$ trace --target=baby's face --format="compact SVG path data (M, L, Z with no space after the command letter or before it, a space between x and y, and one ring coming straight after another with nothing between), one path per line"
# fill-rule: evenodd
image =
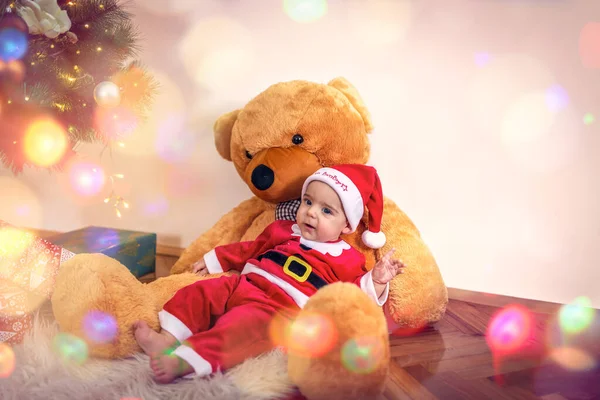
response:
M313 181L308 185L297 213L296 220L301 232L303 238L314 241L323 242L337 240L341 234L350 233L351 230L349 226L340 200L337 194L331 187L324 183L319 181Z

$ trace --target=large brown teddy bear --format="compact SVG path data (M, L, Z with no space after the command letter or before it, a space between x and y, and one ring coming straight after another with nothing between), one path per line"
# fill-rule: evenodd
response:
M108 358L125 357L141 350L134 341L131 324L138 319L146 320L155 329L159 329L157 313L165 302L179 289L201 278L189 273L191 265L216 245L255 238L275 217L277 204L282 204L281 211L294 203L283 203L299 197L303 180L320 167L343 163L367 163L370 147L367 134L372 130L369 114L358 93L346 79L338 78L326 85L303 81L284 82L271 86L241 109L222 116L215 125L215 144L220 155L233 162L238 172L256 196L243 202L187 248L172 270L172 275L143 285L121 264L103 255L79 255L66 262L59 272L52 300L53 311L62 330L85 338L81 322L90 310L100 310L115 316L120 333L113 342L99 345L88 341L90 355ZM338 283L324 288L311 298L300 315L314 312L328 316L334 323L338 340L332 350L317 358L302 357L290 353L288 360L288 376L308 399L373 397L383 389L389 357L388 326L381 310L354 285ZM366 227L360 225L356 233L343 238L366 255L368 269L372 268L378 258L392 247L396 248L396 254L407 266L405 272L391 282L386 312L399 327L418 328L439 320L443 315L447 302L447 292L436 263L412 222L391 200L385 199L382 228L387 238L386 246L376 251L363 246L360 236ZM357 375L342 365L341 349L349 340L370 338L370 343L383 344L379 363L367 374Z
M238 173L255 195L232 210L188 247L171 270L172 275L191 270L191 265L216 246L238 241L253 240L269 224L274 221L276 204L299 198L303 181L320 167L346 163L367 163L370 153L368 134L373 130L370 115L357 90L345 78L336 78L326 85L303 81L284 82L273 85L250 101L243 109L233 111L220 117L215 124L215 141L218 152L224 159L232 161ZM386 312L399 328L420 328L441 319L447 305L447 291L435 260L411 220L390 199L385 198L382 225L387 241L383 249L375 250L365 247L360 238L366 228L367 212L356 232L342 238L366 255L367 269L371 269L379 258L390 249L396 248L395 257L401 259L407 266L404 273L391 282Z

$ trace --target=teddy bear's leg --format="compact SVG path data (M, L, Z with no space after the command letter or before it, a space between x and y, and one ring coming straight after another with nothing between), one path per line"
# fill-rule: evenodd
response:
M202 258L204 255L218 245L241 241L240 240L254 221L269 205L256 197L252 197L236 207L224 216L211 228L186 248L181 256L171 269L171 274L178 274L184 272L191 272L191 265Z
M154 297L147 291L146 286L136 279L127 268L116 260L103 254L78 254L64 263L56 276L55 287L51 300L54 315L62 331L76 336L85 341L90 355L105 358L127 357L141 350L137 344L133 335L132 326L135 321L140 319L145 321L154 329L158 329L158 319ZM90 324L85 322L90 318L91 312L100 313L108 319L116 331L114 338L109 342L98 342L90 339Z
M388 371L390 356L389 339L385 317L380 307L355 285L348 283L335 283L321 289L311 297L292 325L291 331L302 345L303 333L297 328L303 324L303 319L319 317L312 321L322 321L318 324L308 324L315 330L323 330L319 334L319 343L330 341L327 351L322 355L309 356L311 349L300 346L300 351L292 351L292 345L288 354L288 373L293 383L298 386L303 395L312 400L327 399L375 399L383 390Z

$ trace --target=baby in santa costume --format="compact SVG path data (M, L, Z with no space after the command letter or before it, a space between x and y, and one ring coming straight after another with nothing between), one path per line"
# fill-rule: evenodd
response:
M390 279L402 272L403 264L391 258L392 250L379 260L371 271L366 272L364 255L341 239L339 235L354 232L361 220L366 206L369 212L369 229L362 234L363 243L372 248L381 248L385 243L385 235L380 230L383 202L382 190L377 171L371 166L347 164L320 169L308 178L303 185L301 201L295 221L283 220L273 222L255 240L219 246L207 253L194 267L194 273L204 274L235 270L241 274L199 281L181 289L167 302L158 314L162 332L154 332L144 321L138 321L134 326L136 340L145 353L151 356L151 367L158 382L167 383L180 376L193 373L202 376L230 368L249 358L272 349L276 345L270 340L269 325L276 315L291 319L320 287L339 281L355 283L380 306L387 300Z

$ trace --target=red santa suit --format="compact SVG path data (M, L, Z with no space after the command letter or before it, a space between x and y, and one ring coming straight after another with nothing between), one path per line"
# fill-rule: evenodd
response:
M199 281L178 291L159 313L161 327L172 334L182 343L173 353L188 362L194 369L197 375L207 375L218 370L228 369L248 358L272 349L274 345L269 336L269 324L277 313L290 317L307 303L308 298L321 287L338 281L355 283L380 306L387 300L389 283L378 299L371 274L364 269L365 260L363 255L343 240L323 243L307 240L301 237L300 230L294 221L274 221L256 240L231 244L217 247L204 256L208 271L212 273L235 270L242 274Z

